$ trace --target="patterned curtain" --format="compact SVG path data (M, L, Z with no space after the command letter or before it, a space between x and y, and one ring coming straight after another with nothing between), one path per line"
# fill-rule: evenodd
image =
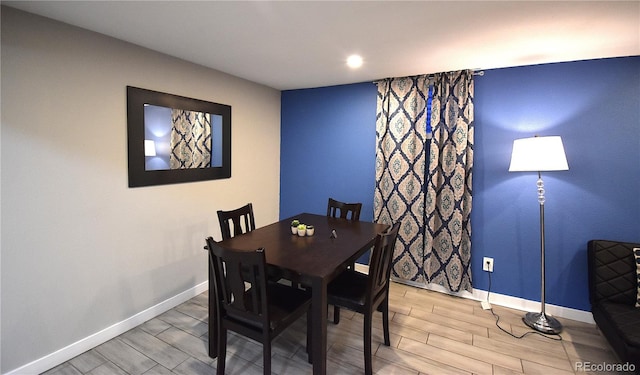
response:
M170 165L170 169L201 168L211 167L211 149L212 145L211 124L210 114L201 112L190 111L178 109L172 109L172 121Z
M435 283L455 292L462 290L471 291L470 242L471 181L473 160L473 72L463 71L423 76L393 78L378 82L376 185L374 197L374 215L377 222L388 223L402 221L394 256L393 277L424 284Z
M429 91L429 80L425 75L415 77L393 78L377 82L378 90L376 126L376 186L374 194L374 219L378 222L388 224L401 222L393 260L393 276L419 283L426 283L424 265L426 255L424 247L425 207L425 196L423 188L426 184L425 164L427 159L426 105Z

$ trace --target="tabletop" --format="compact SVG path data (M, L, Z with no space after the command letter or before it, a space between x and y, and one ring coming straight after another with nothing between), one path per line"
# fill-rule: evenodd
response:
M387 229L388 225L359 221L351 221L314 214L302 213L238 236L220 242L219 246L242 250L255 250L259 248L265 248L266 262L271 265L308 277L318 277L324 279L332 279L341 269L344 264L352 263L361 255L357 251L373 245L376 235ZM291 233L290 224L295 218L304 224L315 226L315 233L311 236L300 237ZM335 238L331 237L332 230L337 234Z

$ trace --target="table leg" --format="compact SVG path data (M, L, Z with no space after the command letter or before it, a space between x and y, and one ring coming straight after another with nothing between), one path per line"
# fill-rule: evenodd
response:
M312 348L313 375L326 375L327 337L327 286L323 279L313 280L312 287Z
M217 347L218 327L217 320L216 299L215 288L213 283L214 277L211 262L208 262L209 279L208 302L209 317L208 320L209 348L209 353L208 353L211 358L216 358L218 353Z

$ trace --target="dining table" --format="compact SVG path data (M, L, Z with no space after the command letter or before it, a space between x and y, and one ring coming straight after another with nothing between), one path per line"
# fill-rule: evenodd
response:
M247 251L264 248L267 266L275 268L294 286L300 285L311 289L312 300L311 307L312 325L311 356L314 375L327 374L327 286L331 281L372 247L378 234L383 232L390 226L366 221L355 221L308 213L302 213L217 243L222 247ZM216 345L217 329L215 322L216 300L212 277L210 268L209 287L209 357L217 358L217 349ZM310 236L300 236L293 233L291 226L293 219L305 225L313 225L314 233Z

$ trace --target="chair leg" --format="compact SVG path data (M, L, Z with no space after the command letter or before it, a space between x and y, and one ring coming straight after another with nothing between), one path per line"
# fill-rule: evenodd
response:
M334 319L333 317L334 324L339 324L340 318L340 307L334 305Z
M217 366L217 372L216 370L217 375L224 375L225 371L226 349L227 329L221 327L218 333L218 348L217 363L216 368Z
M372 315L372 311L364 313L364 351L365 371L365 375L372 375Z
M313 363L312 356L312 346L311 348L312 340L312 313L310 308L307 313L307 335L306 350L308 357L308 363L312 364Z
M263 374L271 374L271 342L270 338L265 338L263 341Z
M382 304L383 324L384 342L386 346L390 346L389 323L389 312L388 299L385 299Z

